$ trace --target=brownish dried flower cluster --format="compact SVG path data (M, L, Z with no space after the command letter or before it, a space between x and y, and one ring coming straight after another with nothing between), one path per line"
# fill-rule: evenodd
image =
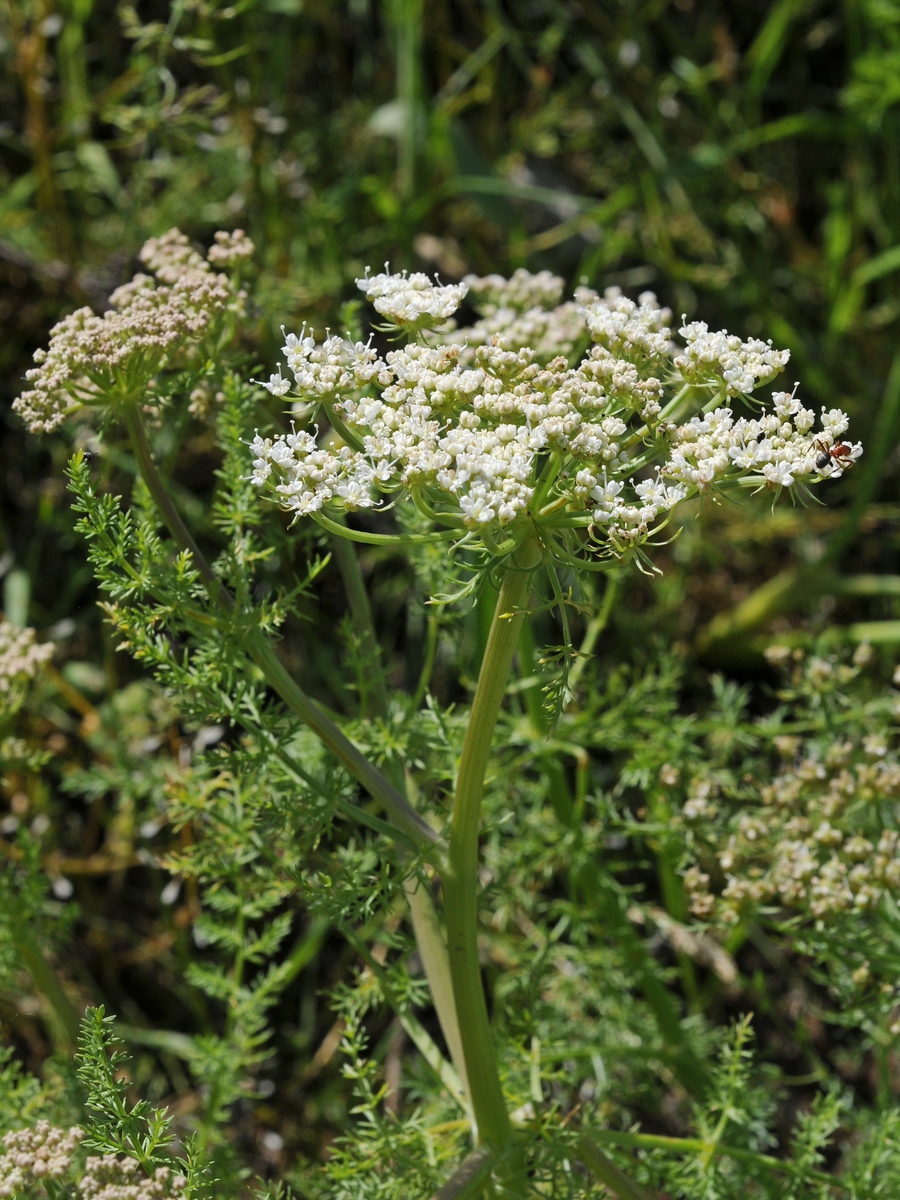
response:
M109 310L100 317L87 307L75 311L52 328L49 349L35 351L36 367L26 373L32 387L13 403L32 432L49 432L59 426L69 414L81 407L127 400L146 402L152 395L154 378L187 346L203 338L223 314L241 310L244 297L227 275L215 272L210 265L231 267L245 260L253 251L253 243L240 231L218 234L206 261L191 247L185 236L175 229L146 243L139 257L156 277L141 273L111 294Z
M78 1185L81 1195L87 1200L172 1200L182 1192L186 1182L183 1176L174 1174L166 1167L157 1168L152 1178L148 1178L137 1161L130 1158L120 1158L114 1155L87 1158L84 1174Z
M17 1197L32 1189L42 1189L36 1194L47 1195L44 1182L60 1180L70 1172L78 1145L85 1135L78 1126L63 1130L42 1119L34 1128L9 1132L3 1139L5 1151L0 1157L0 1198ZM186 1184L185 1178L166 1167L157 1168L152 1177L148 1177L138 1161L126 1156L111 1155L88 1157L76 1186L84 1200L178 1200Z
M695 916L733 921L748 907L773 903L823 919L843 911L864 911L877 905L885 892L900 892L900 833L882 824L879 804L900 798L900 767L883 736L873 733L856 741L836 740L822 754L815 745L806 746L796 737L779 737L775 743L786 764L761 791L759 807L737 813L724 842L715 847L715 856L724 884L715 895L710 874L695 865L685 873L685 884ZM707 822L714 813L714 789L701 780L683 807L687 822Z
M41 1120L33 1130L26 1129L9 1132L3 1139L5 1153L0 1156L0 1198L18 1196L26 1189L45 1180L59 1179L67 1173L78 1145L85 1132L76 1126L66 1130L51 1126L49 1122Z

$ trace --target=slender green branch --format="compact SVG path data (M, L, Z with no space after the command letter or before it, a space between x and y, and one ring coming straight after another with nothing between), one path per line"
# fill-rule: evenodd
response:
M448 950L437 912L426 884L411 876L403 883L415 939L438 1019L451 1059L462 1085L469 1117L473 1119L462 1039L453 989Z
M619 577L611 572L607 577L606 585L600 608L589 623L576 660L570 673L569 684L571 691L574 692L599 638L608 623L618 590Z
M443 847L442 839L387 779L343 733L337 725L299 686L279 660L272 645L264 635L253 631L245 639L244 644L249 655L261 669L268 683L347 768L358 781L384 808L394 823L412 838L423 851L440 852ZM141 474L176 544L191 554L197 569L210 591L211 598L228 612L234 608L234 599L212 570L174 506L152 458L139 405L134 400L123 403L125 419Z
M262 670L268 683L384 808L395 827L422 851L443 849L442 839L389 781L345 736L327 714L300 688L278 658L269 640L255 632L244 643L250 656ZM409 881L407 892L413 926L423 964L444 1036L460 1077L465 1080L464 1060L450 977L447 951L431 899L417 881ZM131 402L126 408L126 422L141 473L175 542L191 553L194 563L216 600L230 611L234 599L213 573L171 501L152 458L139 407ZM335 536L335 551L356 625L362 636L376 645L370 606L354 551L347 541ZM376 698L384 716L388 710L388 699L383 684Z
M367 826L377 832L389 837L405 850L415 852L419 844L404 831L384 821L351 802L343 800L340 796L334 798L335 807L346 816ZM246 729L269 743L273 753L297 779L305 784L322 797L329 799L330 794L323 784L308 772L286 751L277 743L277 739L256 722L241 719Z
M339 569L355 627L363 645L363 650L372 666L371 693L379 716L387 717L389 712L389 697L381 665L378 659L378 645L370 603L354 548L346 538L335 535L332 539L332 549Z
M621 1200L651 1200L650 1195L623 1171L586 1136L582 1136L578 1143L578 1154L581 1160L593 1173L608 1188Z
M436 658L440 625L440 619L436 613L430 613L427 622L425 652L421 671L415 689L406 709L407 718L411 716L418 711L428 689L433 672Z
M364 444L361 438L350 430L336 412L333 404L323 401L323 408L333 429L346 444L358 452L364 452Z
M404 883L413 931L437 1015L455 1070L455 1074L463 1089L462 1103L468 1107L468 1090L459 1024L452 987L447 947L436 910L427 886L411 875ZM380 680L380 663L377 659L377 642L371 608L354 547L344 539L334 536L333 545L358 635L374 649L376 671ZM379 713L385 719L389 711L387 691L383 686L373 694ZM415 800L415 782L407 771L404 777L405 789L410 802ZM402 768L395 760L396 765L399 785Z
M271 643L257 633L247 639L248 652L263 672L267 681L286 703L317 735L371 795L380 802L394 823L407 834L424 850L442 850L443 840L386 778L344 734L331 718L302 690L279 660Z
M722 1156L754 1164L782 1174L792 1174L795 1168L789 1161L746 1149L729 1146L718 1141L695 1138L684 1138L624 1131L605 1130L595 1131L590 1136L605 1143L640 1148L666 1150L679 1153L692 1152L700 1153L708 1157ZM805 1178L842 1190L849 1190L849 1186L839 1178L826 1172L804 1169ZM590 1140L585 1137L580 1145Z
M451 971L473 1108L480 1138L501 1148L509 1145L511 1126L502 1090L481 979L477 940L478 840L482 797L492 738L524 616L532 572L541 557L538 542L530 538L520 549L518 561L511 563L500 591L472 705L459 766L453 810L447 868L444 873L444 893Z
M354 529L340 524L322 511L309 513L319 525L334 535L364 544L398 548L417 543L430 543L436 540L458 540L460 530L432 531L426 534L391 535L371 533Z
M280 662L269 640L255 632L245 642L249 655L262 670L268 683L384 808L394 825L421 850L440 857L445 847L442 839L389 781L344 735L337 725L303 691ZM446 947L432 901L424 888L410 881L407 891L413 927L443 1033L460 1078L466 1080L465 1065ZM190 552L215 601L230 611L234 599L214 574L179 516L157 471L148 444L139 407L135 404L127 409L127 424L141 473L176 544ZM367 635L374 638L368 601L360 577L358 563L354 554L352 562L346 556L343 565L351 608Z
M354 934L345 930L344 936L357 952L378 981L386 1001L393 1010L404 1029L425 1060L460 1106L465 1110L467 1106L465 1088L456 1071L441 1053L435 1042L414 1015L401 1003L391 987L387 973L375 959L363 941Z
M122 404L123 415L141 475L148 488L171 535L180 548L189 552L194 560L194 564L214 598L219 598L222 590L222 584L202 554L174 504L158 473L149 445L139 404L132 399Z

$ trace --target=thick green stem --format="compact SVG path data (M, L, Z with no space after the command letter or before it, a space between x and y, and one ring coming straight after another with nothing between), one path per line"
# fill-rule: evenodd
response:
M484 1190L497 1163L497 1152L486 1146L481 1146L472 1151L457 1168L453 1174L434 1196L431 1200L473 1200L484 1195Z
M423 851L440 851L443 845L442 839L314 701L306 695L279 660L272 645L264 635L254 632L245 637L246 652L261 669L268 683L347 768L358 781L384 808L396 826L413 839ZM122 406L126 424L141 474L173 539L180 548L189 552L214 601L228 613L234 608L234 599L212 570L177 511L153 461L139 405L134 401L125 401Z
M582 1136L579 1140L577 1151L580 1159L605 1186L620 1200L652 1200L648 1193L624 1172L586 1136Z
M444 873L444 896L452 978L471 1099L480 1139L503 1149L510 1143L511 1126L501 1086L480 971L477 936L478 842L482 797L492 738L506 688L511 663L523 620L533 570L540 558L540 547L534 538L524 542L502 585L487 642L460 759L453 810L447 868Z

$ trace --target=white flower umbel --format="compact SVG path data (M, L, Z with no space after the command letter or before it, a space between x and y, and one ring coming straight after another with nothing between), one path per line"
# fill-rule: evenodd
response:
M484 277L468 276L463 281L468 287L470 296L482 316L474 325L448 334L444 340L461 346L461 365L473 362L476 348L490 343L494 337L501 337L505 346L511 349L529 348L540 358L548 360L559 355L569 356L578 344L586 340L584 321L581 315L582 305L595 298L595 293L585 288L576 290L576 300L560 303L564 281L546 270L533 275L520 267L508 281L497 274Z
M50 432L81 407L112 404L129 398L153 405L155 382L160 372L214 329L224 313L240 311L244 297L225 274L215 272L209 264L230 265L247 257L254 247L241 231L218 236L206 262L178 230L172 230L158 238L150 239L141 250L141 260L157 277L141 274L112 293L109 310L99 317L88 307L77 310L52 328L49 349L35 352L36 367L25 373L32 387L17 398L13 406L33 432Z
M789 350L775 350L770 343L752 339L745 342L725 331L710 332L705 322L695 322L684 326L679 331L686 343L685 351L675 356L675 364L685 379L699 383L717 384L719 380L723 380L728 397L751 393L756 387L772 380L786 365L789 359Z
M602 299L597 297L581 307L579 311L587 325L593 339L619 358L639 364L664 365L671 354L672 346L668 324L671 319L671 310L660 307L654 293L646 292L641 295L637 304L622 294L620 288L612 287L606 290Z
M443 285L433 282L423 273L408 274L404 271L398 274L391 274L386 264L385 272L370 277L367 270L366 276L355 281L377 311L393 325L418 329L433 328L443 325L455 313L468 291L467 284Z
M306 333L287 335L282 352L296 384L290 398L319 425L275 438L255 437L253 478L291 512L323 519L405 497L441 529L505 552L536 528L548 552L568 562L589 548L602 556L626 558L661 529L673 507L690 496L741 486L791 490L841 473L861 454L861 446L842 443L848 420L842 412L823 412L820 424L794 393L778 393L757 416L735 416L728 401L768 380L787 362L788 353L759 342L710 333L700 324L685 326L686 347L673 345L668 313L649 292L634 302L612 288L601 297L583 288L574 301L559 303L562 282L550 275L517 272L509 282L493 276L465 281L485 314L472 328L425 332L423 322L446 320L464 294L417 276L385 274L359 281L379 310L419 339L380 355L372 345L330 336L321 344ZM289 394L281 368L264 386L275 396ZM521 344L529 329L535 341Z

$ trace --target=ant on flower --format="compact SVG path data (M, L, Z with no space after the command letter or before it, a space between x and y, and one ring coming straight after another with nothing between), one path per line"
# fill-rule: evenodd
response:
M817 470L822 471L831 464L835 465L842 471L847 469L853 465L856 457L851 446L843 443L837 443L830 447L824 445L818 439L814 444L820 451L816 458L815 463Z

